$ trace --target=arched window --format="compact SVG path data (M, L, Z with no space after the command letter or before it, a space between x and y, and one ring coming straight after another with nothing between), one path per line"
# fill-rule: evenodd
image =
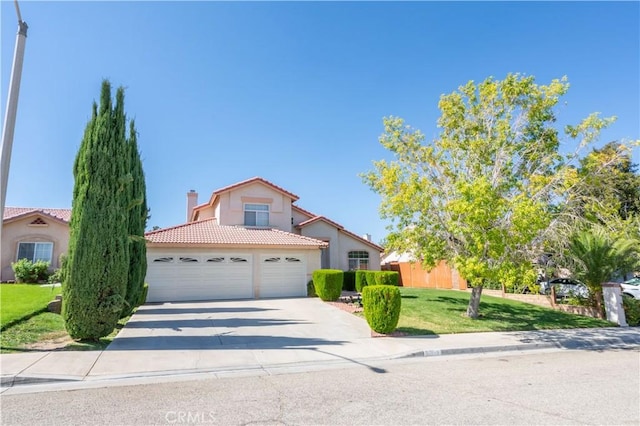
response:
M369 253L366 251L349 251L348 254L348 266L349 270L365 270L369 269Z

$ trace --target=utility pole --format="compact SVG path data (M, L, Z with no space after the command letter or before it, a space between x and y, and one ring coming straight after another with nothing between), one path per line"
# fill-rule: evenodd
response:
M4 217L4 212L11 155L14 133L17 110L19 91L28 26L22 19L19 7L17 0L14 0L18 21L18 30L15 47L10 81L5 115L5 119L2 134L2 148L0 154L0 185L1 189L0 200L0 213ZM0 252L1 250L1 244L2 226L0 226Z

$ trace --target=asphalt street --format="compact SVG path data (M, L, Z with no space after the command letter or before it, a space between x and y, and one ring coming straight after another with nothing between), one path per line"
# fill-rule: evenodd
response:
M80 389L1 396L3 425L24 424L118 424L127 425L172 424L269 425L325 424L355 425L394 424L640 424L640 350L551 350L543 352L509 353L406 359L356 365L347 368L261 376L214 378L203 375L199 379L126 386L115 385L93 389Z

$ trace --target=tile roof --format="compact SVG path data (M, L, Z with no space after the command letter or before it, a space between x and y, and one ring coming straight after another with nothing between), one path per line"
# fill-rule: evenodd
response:
M323 216L316 216L306 221L304 221L295 226L298 228L302 228L318 221L323 221L327 223L332 226L336 227L338 231L343 233L372 247L380 252L385 251L382 247L358 235L347 230L341 225Z
M32 214L37 213L52 217L68 223L71 218L71 209L42 208L22 207L5 207L3 217L3 221L14 219Z
M214 218L198 221L149 232L144 235L149 243L164 244L223 245L272 246L309 247L320 247L327 246L325 242L314 239L275 229L265 228L248 228L237 226L227 226L217 225Z
M305 209L304 209L297 205L293 204L291 205L292 209L296 210L301 213L309 217L309 218L313 218L319 215L317 215Z
M290 197L294 202L300 198L298 196L270 182L263 178L259 177L255 177L248 179L216 190L215 189L214 194L220 194L231 190L239 187L258 182L262 183L275 189L280 192L281 192Z

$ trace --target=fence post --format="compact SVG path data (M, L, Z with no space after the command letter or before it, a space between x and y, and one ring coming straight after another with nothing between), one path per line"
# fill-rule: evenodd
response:
M603 295L605 311L606 311L606 320L616 323L622 327L627 327L628 325L626 321L625 312L622 303L622 297L620 284L611 282L607 282L602 284Z

